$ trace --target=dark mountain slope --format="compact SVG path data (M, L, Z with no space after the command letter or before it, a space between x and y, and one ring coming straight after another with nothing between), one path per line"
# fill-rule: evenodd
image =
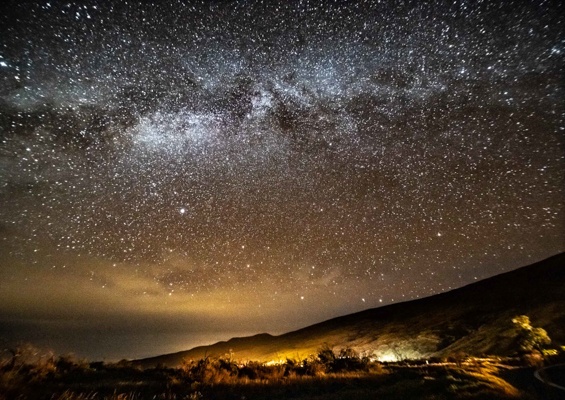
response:
M464 287L430 297L368 310L336 318L278 336L264 334L243 338L236 338L209 346L198 347L190 350L137 361L141 366L151 366L160 363L170 366L176 366L185 358L197 358L230 354L237 359L266 361L290 358L304 358L315 353L324 344L337 348L349 347L382 360L444 356L456 353L464 353L474 355L488 354L509 355L516 351L515 333L511 319L517 315L525 314L530 317L533 325L544 327L556 344L565 344L565 252L526 267L492 277Z

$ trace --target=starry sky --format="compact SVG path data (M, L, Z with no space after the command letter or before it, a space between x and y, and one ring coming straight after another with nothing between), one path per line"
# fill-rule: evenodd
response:
M0 19L0 335L2 341L27 340L94 358L133 357L175 351L241 334L281 333L340 315L446 291L565 251L565 104L564 100L565 6L561 1L295 1L149 1L3 1Z

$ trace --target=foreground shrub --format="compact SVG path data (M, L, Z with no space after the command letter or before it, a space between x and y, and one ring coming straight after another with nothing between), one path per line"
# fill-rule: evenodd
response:
M346 348L342 349L337 353L326 345L319 350L317 357L318 361L323 366L325 373L333 373L349 371L367 371L368 367L369 359L365 357L361 357L356 351L350 348Z
M239 378L242 378L252 380L257 380L265 382L275 381L279 381L283 379L286 373L286 369L285 365L267 365L263 363L255 362L247 363L239 369Z
M212 359L208 357L196 361L194 360L184 360L180 368L186 378L191 382L210 383L216 384L219 383L229 383L237 380L239 373L239 368L233 361L224 359Z
M213 359L209 357L199 360L184 360L180 368L182 376L191 383L202 383L207 384L257 382L268 383L303 377L319 377L333 373L356 372L379 372L383 370L380 365L371 367L368 358L363 358L350 348L343 349L336 353L327 346L319 350L319 354L300 361L287 359L285 363L271 365L260 362L249 362L240 366L230 359Z
M517 332L517 339L519 348L521 352L526 353L537 351L541 353L545 348L548 345L552 342L546 331L540 327L534 327L531 325L529 317L525 315L521 315L511 319Z

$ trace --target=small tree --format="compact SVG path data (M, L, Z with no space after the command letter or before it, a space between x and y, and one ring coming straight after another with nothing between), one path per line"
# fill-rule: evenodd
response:
M533 327L528 316L526 315L521 315L511 319L518 331L518 345L521 352L526 353L538 352L542 353L545 346L550 344L551 340L545 330L539 327Z
M361 358L357 352L350 348L343 348L337 353L326 344L319 351L317 357L318 363L324 368L325 372L337 372L350 371L367 370L368 358Z
M325 344L319 349L318 356L318 360L325 366L327 370L330 370L332 366L336 359L336 355L333 350L334 349L330 348L327 344Z

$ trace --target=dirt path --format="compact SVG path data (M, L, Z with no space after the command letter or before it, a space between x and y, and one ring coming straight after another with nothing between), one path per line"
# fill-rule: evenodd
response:
M536 371L533 376L546 385L551 387L555 389L562 394L563 398L565 398L565 364L560 364L542 368Z
M536 370L531 367L521 367L517 368L513 368L503 371L500 376L519 390L537 399L550 400L565 400L565 391L553 387L536 378L535 376Z

